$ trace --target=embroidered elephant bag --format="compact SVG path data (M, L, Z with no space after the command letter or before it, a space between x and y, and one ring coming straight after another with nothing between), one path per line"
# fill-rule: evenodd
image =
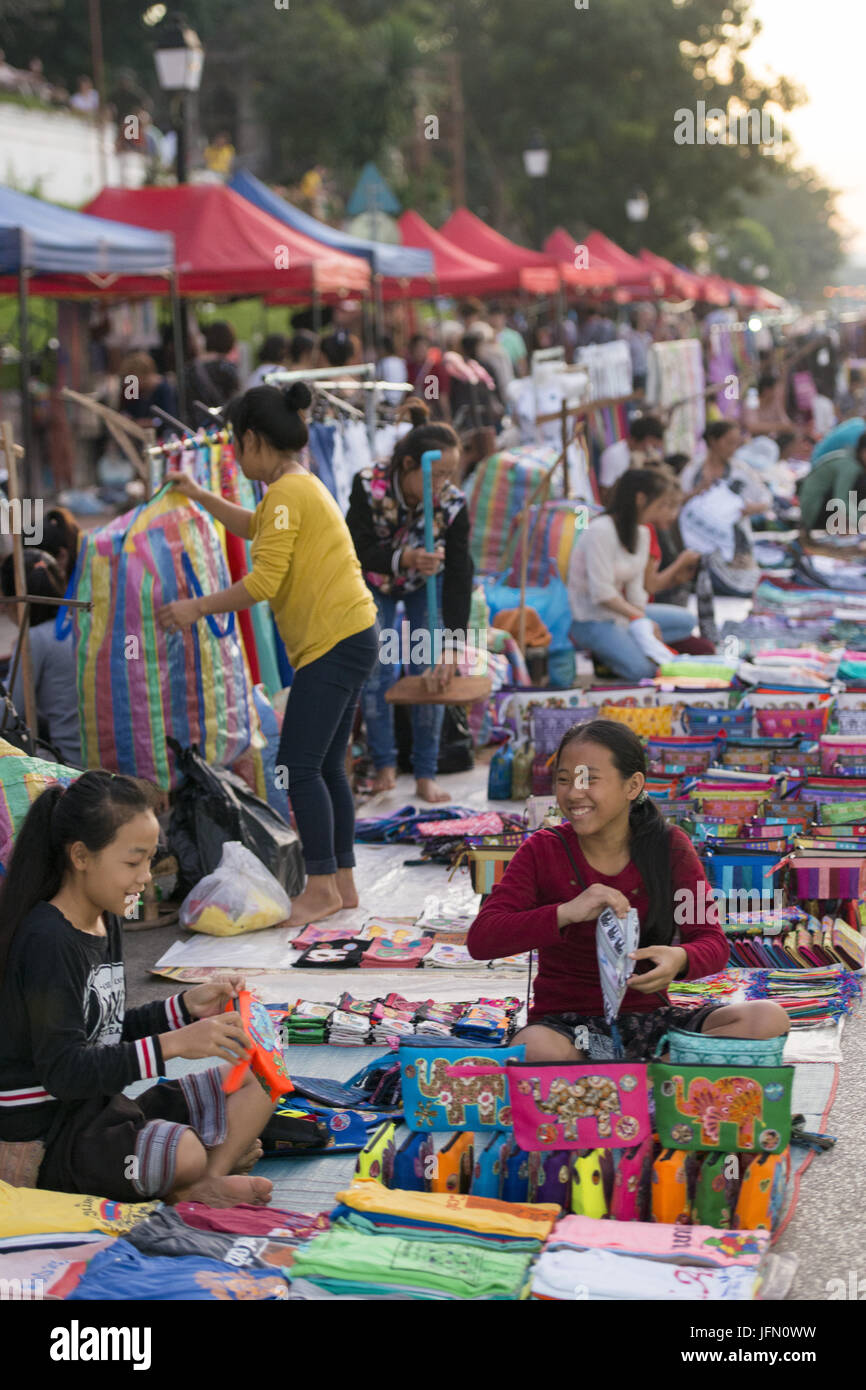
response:
M676 1149L780 1154L789 1143L791 1130L791 1102L794 1066L771 1066L689 1065L669 1063L651 1063L649 1069L655 1103L656 1128L662 1145Z
M413 1131L447 1132L458 1130L480 1131L507 1128L511 1123L508 1077L502 1063L509 1060L523 1061L525 1051L522 1045L498 1048L478 1043L473 1046L452 1047L437 1039L426 1046L400 1046L399 1057L405 1123ZM457 1068L468 1070L459 1075Z
M515 1141L530 1152L566 1149L630 1148L640 1143L651 1134L646 1064L594 1063L587 1064L537 1063L511 1063L507 1067Z

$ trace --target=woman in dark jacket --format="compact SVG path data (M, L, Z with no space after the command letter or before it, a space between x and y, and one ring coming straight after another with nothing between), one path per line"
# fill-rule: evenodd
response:
M469 618L474 567L469 550L470 527L465 495L451 480L459 469L459 439L449 425L428 423L428 410L419 399L406 405L414 428L397 442L391 461L363 469L354 478L347 520L361 565L377 606L381 631L379 660L362 694L362 705L376 776L374 787L377 791L394 788L396 767L393 710L384 697L405 666L411 674L422 674L430 665L440 664L448 633L465 633ZM451 799L435 782L444 709L441 705L412 706L413 765L419 798L435 803ZM425 451L441 450L441 457L433 465L434 551L425 548L421 459ZM424 636L428 631L426 581L429 574L441 575L438 585L442 627L431 642ZM399 601L404 603L406 622L396 629L396 610Z

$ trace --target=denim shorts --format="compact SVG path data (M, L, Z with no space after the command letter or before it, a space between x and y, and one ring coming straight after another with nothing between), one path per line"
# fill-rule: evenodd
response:
M694 1009L665 1005L648 1012L621 1014L616 1023L624 1047L624 1061L652 1061L659 1041L670 1028L678 1028L685 1031L701 1032L708 1016L724 1005L708 1003ZM615 1045L611 1036L610 1025L601 1017L591 1017L569 1012L552 1014L529 1020L530 1025L547 1027L565 1037L591 1061L617 1061Z

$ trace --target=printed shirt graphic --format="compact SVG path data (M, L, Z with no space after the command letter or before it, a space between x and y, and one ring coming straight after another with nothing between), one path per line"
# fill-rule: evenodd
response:
M125 1007L125 987L123 962L113 961L94 966L89 973L84 991L83 1010L86 1026L88 1043L103 1046L121 1042Z

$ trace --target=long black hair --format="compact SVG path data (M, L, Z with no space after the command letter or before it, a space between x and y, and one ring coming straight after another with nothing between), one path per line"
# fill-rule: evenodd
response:
M636 553L638 538L638 519L637 496L642 493L649 503L660 496L666 491L670 478L658 469L628 469L617 481L606 508L606 514L612 518L621 544L632 554Z
M443 452L460 446L459 437L451 426L443 423L430 423L428 407L417 397L411 397L404 404L399 415L410 419L413 427L407 434L397 440L390 463L390 477L392 485L403 470L403 460L408 456L412 461L411 472L420 467L423 453L439 449Z
M28 594L38 597L62 598L66 587L66 581L58 561L46 551L26 546L24 556L26 587ZM15 596L14 556L8 555L0 564L0 589L5 597ZM57 618L57 607L49 605L31 604L30 609L30 628Z
M137 779L93 769L84 773L66 788L56 784L47 788L33 803L15 838L14 847L0 891L0 981L3 974L13 939L25 917L39 902L51 900L60 890L68 862L67 847L81 841L91 853L98 853L114 840L120 827L139 814L153 808L153 790Z
M235 439L240 441L248 429L261 437L279 452L297 452L307 444L309 435L306 423L300 412L310 406L313 398L309 388L304 382L298 381L283 389L269 385L254 387L234 399L227 408L227 417L233 428Z
M632 801L629 815L629 853L646 888L649 900L648 916L641 926L641 945L670 945L673 936L674 912L671 878L671 830L653 801L648 797L643 801ZM558 747L554 767L558 766L565 748L576 742L593 742L608 749L617 770L624 780L638 773L648 775L645 750L638 736L625 724L608 719L595 719L570 727L563 736Z

